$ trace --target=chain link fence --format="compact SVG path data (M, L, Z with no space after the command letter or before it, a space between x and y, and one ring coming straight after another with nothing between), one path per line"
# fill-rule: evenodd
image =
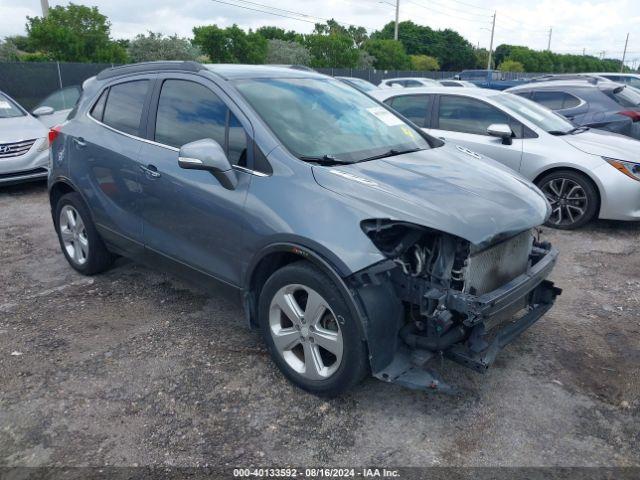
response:
M72 63L53 62L18 62L14 63L0 63L0 91L7 93L27 109L31 110L51 94L65 88L81 86L84 80L97 74L102 70L114 66L110 64ZM376 85L386 78L405 77L423 77L439 80L453 77L457 72L430 71L366 70L346 68L316 68L318 72L333 76L355 77L367 80ZM536 74L507 73L501 74L504 79L509 80L540 75Z

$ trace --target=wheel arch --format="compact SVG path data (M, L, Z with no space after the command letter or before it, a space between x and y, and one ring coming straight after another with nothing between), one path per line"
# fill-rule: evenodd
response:
M588 179L594 188L597 195L597 209L596 207L597 217L599 217L602 203L602 190L599 183L589 172L573 166L561 165L558 165L548 168L538 173L532 181L538 187L538 182L547 175L561 171L568 171L582 175Z

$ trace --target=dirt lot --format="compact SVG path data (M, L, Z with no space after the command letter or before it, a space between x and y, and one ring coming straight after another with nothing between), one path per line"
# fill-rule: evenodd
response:
M561 251L561 260L552 277L565 290L554 309L503 353L491 371L483 376L445 362L442 375L463 387L459 396L430 395L369 379L347 396L326 402L288 385L269 360L258 333L247 329L241 311L223 292L203 292L172 278L121 259L108 273L89 279L76 274L62 257L53 229L44 185L0 188L0 465L277 465L508 466L640 465L640 225L600 222L578 232L543 232Z

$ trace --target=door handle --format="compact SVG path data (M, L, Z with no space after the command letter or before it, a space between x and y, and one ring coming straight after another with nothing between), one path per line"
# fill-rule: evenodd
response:
M75 145L79 148L83 148L86 147L87 144L86 143L82 137L73 137L73 141Z
M149 164L148 166L139 165L140 168L142 172L146 174L149 178L154 179L158 178L162 175L157 171L157 167L153 165Z

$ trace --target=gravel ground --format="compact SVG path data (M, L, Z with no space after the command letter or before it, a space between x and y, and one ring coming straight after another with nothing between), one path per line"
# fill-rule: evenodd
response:
M326 402L292 387L272 365L257 332L247 329L241 310L223 291L200 291L176 279L120 259L108 273L87 279L68 267L55 237L43 184L0 188L0 466L142 465L245 465L538 466L640 466L640 257L637 252L640 224L599 222L577 232L544 231L544 235L562 254L552 279L565 290L553 310L504 351L487 375L477 374L448 362L442 364L442 375L462 388L457 396L416 392L369 379L346 396Z

